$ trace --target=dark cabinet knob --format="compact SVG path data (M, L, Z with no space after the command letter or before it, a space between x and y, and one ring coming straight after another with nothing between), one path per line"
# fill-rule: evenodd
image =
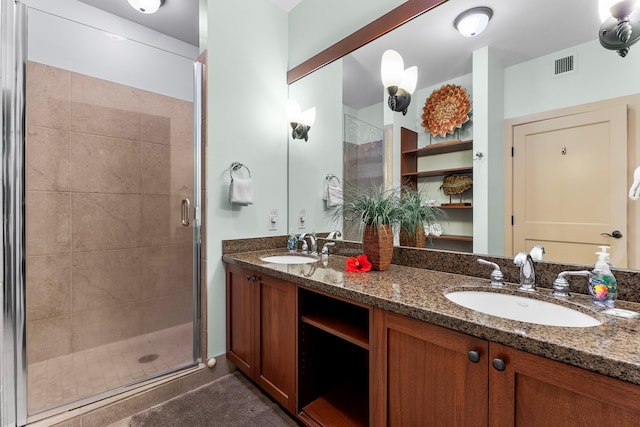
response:
M478 351L473 350L468 352L468 358L471 362L476 363L478 363L480 360L480 355Z
M253 282L256 282L258 279L258 277L254 275L247 275L246 278L246 280Z
M503 371L506 369L506 365L504 361L502 359L498 358L494 359L493 358L492 364L495 369L499 371Z

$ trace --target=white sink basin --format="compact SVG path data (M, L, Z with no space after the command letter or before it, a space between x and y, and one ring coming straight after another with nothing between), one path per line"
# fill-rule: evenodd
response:
M314 258L304 256L286 255L279 256L274 256L264 257L260 259L266 262L280 264L304 264L317 262L318 260Z
M525 297L501 293L477 291L457 291L445 294L446 298L457 304L473 310L492 315L513 320L543 325L569 327L590 327L602 324L597 319L579 311L556 304Z

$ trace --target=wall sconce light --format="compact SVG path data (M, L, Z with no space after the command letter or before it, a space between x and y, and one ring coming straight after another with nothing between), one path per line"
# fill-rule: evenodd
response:
M308 133L316 118L316 108L314 107L302 112L299 104L295 100L289 99L286 105L286 117L292 128L292 139L303 139L308 142Z
M128 0L129 3L133 8L142 13L149 14L155 13L161 6L164 0Z
M628 53L631 47L640 37L640 9L636 0L599 0L599 12L602 24L599 30L599 39L602 46L607 49L616 50L621 57L625 57Z
M417 83L417 75L418 71L417 66L412 66L405 70L403 60L400 54L394 50L388 50L383 53L381 64L381 78L384 86L387 90L389 95L388 102L388 106L392 111L401 112L406 115L408 106L410 105L411 95L415 90Z
M492 9L487 7L475 7L463 12L455 18L453 25L464 37L475 37L485 30L493 14Z

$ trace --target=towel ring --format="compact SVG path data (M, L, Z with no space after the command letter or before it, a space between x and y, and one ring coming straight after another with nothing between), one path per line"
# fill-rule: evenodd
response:
M331 182L331 180L336 180L339 185L340 183L340 179L338 177L331 173L328 173L325 178L327 182Z
M242 168L244 167L248 171L249 175L249 178L251 178L251 173L249 168L245 165L239 162L234 162L231 164L230 171L230 177L233 178L233 172L237 171Z

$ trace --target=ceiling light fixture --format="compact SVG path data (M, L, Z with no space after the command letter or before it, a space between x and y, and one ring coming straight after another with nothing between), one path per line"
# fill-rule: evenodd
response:
M161 6L164 0L128 0L129 3L133 8L142 13L149 14L155 13Z
M456 29L465 37L475 37L484 31L493 14L492 8L487 7L476 7L465 11L456 17L453 24Z
M403 60L401 56L397 51L390 49L384 52L381 62L381 78L384 86L387 90L389 95L388 101L388 105L392 111L401 112L406 115L408 106L410 105L411 95L415 90L417 83L417 75L418 71L417 66L412 66L405 70Z
M602 23L599 32L599 39L602 46L607 49L616 50L621 57L625 57L628 53L631 47L640 37L640 8L637 0L599 0L599 12Z

